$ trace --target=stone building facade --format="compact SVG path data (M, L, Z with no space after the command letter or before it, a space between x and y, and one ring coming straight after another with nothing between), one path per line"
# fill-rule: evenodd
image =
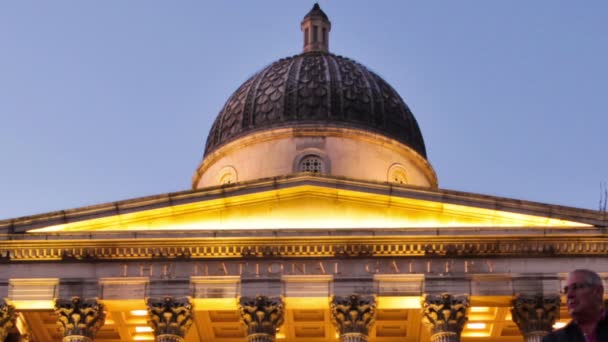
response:
M535 341L568 319L560 293L567 271L586 267L608 276L607 213L441 189L427 156L423 136L411 111L390 85L359 62L329 53L330 21L317 4L302 20L303 53L276 61L250 78L230 97L210 130L203 160L195 172L191 190L0 221L2 236L0 246L0 341L188 341L249 342L276 341L411 342L426 341Z

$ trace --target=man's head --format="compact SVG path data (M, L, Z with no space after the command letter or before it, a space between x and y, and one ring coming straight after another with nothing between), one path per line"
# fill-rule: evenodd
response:
M603 304L603 297L604 289L602 281L598 274L590 270L584 269L578 269L569 273L564 291L567 298L567 304L570 315L574 318L580 320L593 319L602 312Z

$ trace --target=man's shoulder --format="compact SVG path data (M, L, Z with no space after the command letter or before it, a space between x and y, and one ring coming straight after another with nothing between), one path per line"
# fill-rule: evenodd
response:
M555 331L543 337L542 342L558 342L562 341L564 337L566 337L562 330L557 330L559 331Z
M602 341L608 340L608 315L604 315L604 318L599 322L598 331L598 338L601 342Z
M549 334L543 337L542 342L567 342L572 340L569 338L576 336L576 329L571 322L564 327L556 330Z
M575 323L572 321L562 328L558 329L547 335L542 339L542 342L567 342L572 341L579 335L579 331ZM608 315L606 315L600 322L598 329L598 337L599 341L608 341Z

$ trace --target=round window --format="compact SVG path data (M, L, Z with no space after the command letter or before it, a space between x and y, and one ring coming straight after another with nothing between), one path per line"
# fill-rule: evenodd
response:
M324 171L324 165L323 161L319 156L313 155L309 155L305 157L300 161L299 170L301 172L308 172L323 173Z
M388 170L388 182L399 184L408 184L407 173L405 168L401 165L396 163L391 166Z

